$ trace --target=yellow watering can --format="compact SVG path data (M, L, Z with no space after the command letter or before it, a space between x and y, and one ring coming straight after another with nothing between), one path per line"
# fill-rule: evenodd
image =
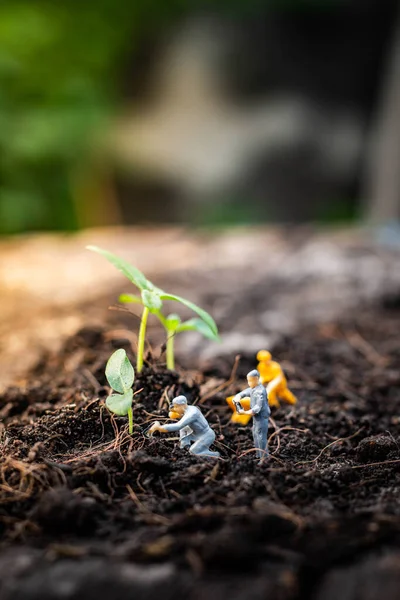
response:
M231 419L231 422L240 424L247 425L251 418L251 415L242 415L237 413L235 405L233 401L234 396L226 397L226 400L233 412ZM245 397L240 400L241 407L246 411L250 409L250 397Z

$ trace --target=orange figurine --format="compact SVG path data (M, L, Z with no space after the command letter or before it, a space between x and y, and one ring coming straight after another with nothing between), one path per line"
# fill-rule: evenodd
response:
M280 364L272 360L271 353L265 350L260 350L257 354L257 359L259 362L257 369L260 374L261 383L266 386L269 406L280 407L279 398L289 404L295 404L297 399L287 386L287 381Z

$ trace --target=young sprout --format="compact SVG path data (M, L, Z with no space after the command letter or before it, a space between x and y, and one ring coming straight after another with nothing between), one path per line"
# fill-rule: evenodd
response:
M215 321L207 312L192 302L179 296L165 292L156 286L145 277L143 273L123 259L107 251L95 246L88 246L87 248L102 255L128 278L140 291L140 296L129 294L122 294L119 298L120 303L136 303L142 305L142 314L138 340L137 363L136 367L138 372L142 371L143 363L146 327L149 314L154 314L160 321L164 327L167 335L166 352L168 369L174 369L174 338L176 334L185 331L197 331L207 338L215 341L219 340L218 331ZM181 323L180 317L174 313L164 317L162 311L163 301L173 301L181 303L199 316Z
M106 399L106 405L111 412L119 416L123 416L128 415L129 423L129 433L133 434L133 414L132 410L133 392L132 388L134 380L134 370L128 358L124 349L118 349L112 354L107 363L105 373L108 382L110 386L117 393L113 393Z

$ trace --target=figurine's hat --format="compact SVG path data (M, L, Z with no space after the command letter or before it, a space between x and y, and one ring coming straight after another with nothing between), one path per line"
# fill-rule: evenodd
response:
M173 405L182 405L187 404L187 400L185 396L181 395L174 398L171 403Z
M258 370L255 369L251 371L247 374L247 377L255 377L259 378L260 376L260 372L259 374Z

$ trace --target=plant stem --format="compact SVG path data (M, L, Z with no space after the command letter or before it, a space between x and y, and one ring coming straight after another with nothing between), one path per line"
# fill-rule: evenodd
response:
M133 432L133 412L132 407L128 410L129 428L129 434L131 435Z
M172 370L174 370L175 366L174 357L174 342L175 332L169 332L167 337L166 348L167 369Z
M149 310L147 307L143 307L143 311L141 321L139 332L138 342L137 359L136 367L139 374L142 369L143 365L144 351L145 339L145 335Z

